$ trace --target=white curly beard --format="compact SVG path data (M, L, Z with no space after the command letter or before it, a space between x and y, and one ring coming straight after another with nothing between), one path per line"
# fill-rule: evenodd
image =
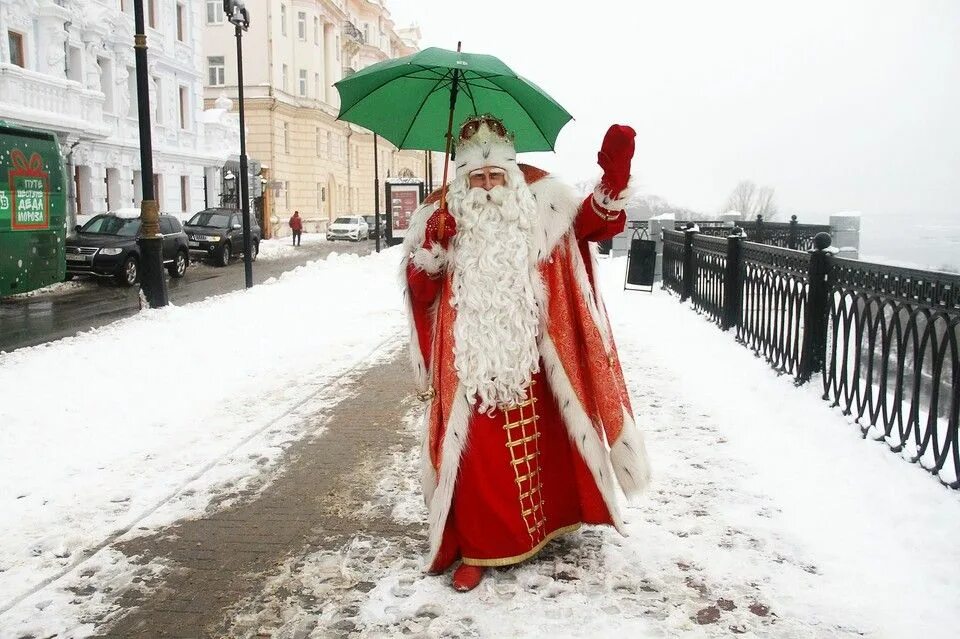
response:
M456 309L454 328L455 368L468 397L473 397L480 413L523 401L532 375L539 370L538 336L540 323L535 284L539 277L532 245L536 222L536 202L520 176L521 187L496 187L489 192L482 189L451 188L449 206L457 225L452 254L453 280L452 303Z

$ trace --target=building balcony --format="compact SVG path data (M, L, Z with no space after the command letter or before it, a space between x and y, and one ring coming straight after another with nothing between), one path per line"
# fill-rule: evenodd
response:
M364 37L362 32L350 21L343 22L343 33L342 48L348 57L360 50L364 43Z
M0 64L0 119L27 124L68 134L78 134L88 138L105 137L111 134L111 126L104 121L104 95L100 92L83 89L79 83L49 76L8 64Z

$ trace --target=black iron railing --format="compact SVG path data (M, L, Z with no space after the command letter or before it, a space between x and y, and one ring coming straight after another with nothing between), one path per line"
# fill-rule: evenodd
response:
M693 250L693 267L697 275L694 283L692 301L695 309L710 316L717 324L721 324L724 305L724 289L727 255L727 239L698 234L694 234L692 242Z
M764 357L776 371L801 377L800 368L805 306L807 292L809 261L809 253L743 241L740 272L742 284L742 310L737 321L737 339Z
M663 230L663 249L662 268L663 286L672 290L686 300L683 289L684 275L684 262L686 258L685 233L676 231Z
M733 228L741 228L746 234L748 239L753 242L804 251L813 249L816 235L823 232L830 233L830 225L808 224L800 224L797 220L797 216L793 215L790 222L784 223L773 223L764 221L762 216L758 216L755 221L738 221L732 224L716 221L678 222L679 225L695 224L699 229L699 234L717 237L725 237L729 236Z
M946 483L959 487L960 453L957 422L960 394L960 276L905 269L834 257L830 261L828 342L823 380L825 397L841 407L845 413L855 415L865 437L883 438L894 451L900 452L940 476Z
M664 231L664 287L675 292L684 300L691 298L693 307L726 329L735 328L738 340L768 361L777 372L794 376L799 385L821 372L825 398L856 418L863 435L884 439L892 449L921 464L949 486L960 489L960 444L958 440L958 410L960 406L960 276L892 267L835 257L829 250L830 236L824 232L815 237L813 250L799 251L748 241L736 234L724 239L690 231Z

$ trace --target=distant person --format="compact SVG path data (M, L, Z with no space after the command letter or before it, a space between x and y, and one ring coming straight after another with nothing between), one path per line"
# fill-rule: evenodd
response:
M299 211L295 211L289 221L289 225L292 230L293 246L300 246L303 227L303 222L300 216Z

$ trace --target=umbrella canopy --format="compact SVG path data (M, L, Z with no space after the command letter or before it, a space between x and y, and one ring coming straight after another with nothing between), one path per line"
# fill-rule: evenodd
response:
M533 83L518 75L494 56L430 48L412 55L372 65L336 83L342 101L338 118L364 127L382 136L399 148L445 152L447 124L451 113L451 93L455 96L452 122L459 124L471 116L489 113L502 120L509 131L515 134L515 147L518 152L553 151L558 132L572 117L565 109Z

